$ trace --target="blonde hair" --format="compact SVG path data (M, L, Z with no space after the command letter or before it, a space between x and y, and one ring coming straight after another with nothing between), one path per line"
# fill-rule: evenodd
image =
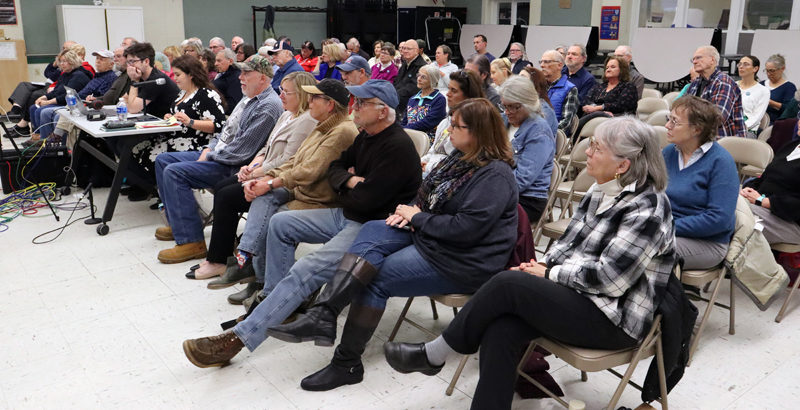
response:
M83 59L74 48L71 48L62 52L59 56L60 59L66 62L74 69L79 67L83 64Z
M299 103L298 115L303 113L308 109L309 101L309 94L303 90L303 85L316 85L317 83L316 79L310 73L303 71L288 73L281 81L281 85L285 82L291 81L294 85L296 90Z
M330 43L332 44L327 44L323 46L322 51L323 49L323 54L327 54L332 62L337 62L344 61L347 57L345 53L339 46L339 45L335 43Z
M81 59L85 59L86 51L85 47L79 44L75 44L68 49L76 52Z

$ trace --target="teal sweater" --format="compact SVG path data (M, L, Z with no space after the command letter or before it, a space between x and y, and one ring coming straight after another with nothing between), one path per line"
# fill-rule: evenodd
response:
M702 158L693 164L679 171L678 162L679 151L672 143L662 150L666 164L669 180L666 192L671 204L676 236L700 239L721 243L728 243L734 231L735 225L735 211L739 189L739 182L737 168L731 156L725 149L715 142Z

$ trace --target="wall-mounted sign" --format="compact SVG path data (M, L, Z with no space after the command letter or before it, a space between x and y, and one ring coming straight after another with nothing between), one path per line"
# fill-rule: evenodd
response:
M602 40L619 40L619 35L621 6L605 6L601 8L601 17L599 38Z

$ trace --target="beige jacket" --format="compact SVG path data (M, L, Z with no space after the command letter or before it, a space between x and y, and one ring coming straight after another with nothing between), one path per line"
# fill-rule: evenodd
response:
M263 176L265 172L277 167L281 165L289 159L299 148L303 142L309 135L317 125L317 121L307 111L292 120L292 112L285 111L278 119L272 133L267 140L265 145L255 156L265 156L261 166L255 175L256 177Z
M352 144L358 132L353 122L348 119L346 114L335 115L320 123L316 127L301 145L295 154L283 164L267 172L267 175L280 178L284 187L294 193L294 200L286 205L293 210L332 207L336 207L336 195L329 183L327 177L327 170L332 161L339 158L342 152Z

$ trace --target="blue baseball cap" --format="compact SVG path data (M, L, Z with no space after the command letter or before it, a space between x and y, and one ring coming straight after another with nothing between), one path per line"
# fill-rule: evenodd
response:
M334 67L339 70L344 72L348 72L360 69L364 69L367 75L371 75L371 69L367 61L362 57L358 55L353 55L348 58L345 62Z
M364 84L356 86L346 86L347 89L353 96L364 99L369 98L377 98L386 104L391 108L396 108L399 104L398 96L393 84L385 80L376 79L372 79L365 82Z

